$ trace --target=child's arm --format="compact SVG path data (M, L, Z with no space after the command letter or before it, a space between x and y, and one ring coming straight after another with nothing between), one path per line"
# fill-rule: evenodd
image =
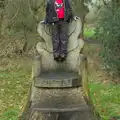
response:
M49 8L49 0L46 0L45 3L45 8L46 6L45 13L46 13L45 17L45 21L43 22L47 23L47 19Z

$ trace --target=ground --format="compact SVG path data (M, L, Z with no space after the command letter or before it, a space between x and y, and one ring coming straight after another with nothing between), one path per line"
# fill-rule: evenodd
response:
M108 72L104 69L104 65L103 65L100 57L99 56L100 48L100 44L88 44L87 46L86 44L86 49L85 53L88 57L89 63L89 71L90 71L89 75L89 79L90 83L89 86L92 100L94 104L96 109L100 114L102 118L102 120L108 120L112 117L114 116L118 116L120 120L120 84L116 84L116 82L117 78L113 80L112 76L111 76L110 72ZM119 119L114 119L117 120Z
M4 58L0 60L0 120L17 120L18 116L21 112L25 104L31 81L31 58L18 56L20 57L16 58ZM120 116L120 85L118 84L114 84L111 77L103 68L99 54L100 48L100 44L94 44L94 42L90 44L86 43L85 47L84 54L88 56L89 66L89 85L91 98L97 111L99 112L102 118L102 120L109 120L110 117L116 116Z

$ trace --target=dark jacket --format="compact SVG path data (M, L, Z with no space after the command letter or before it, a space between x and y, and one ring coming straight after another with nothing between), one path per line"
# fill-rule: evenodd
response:
M54 4L55 2L55 0L47 0L46 9L46 13L45 22L47 23L51 23L55 22L59 20L57 16L57 15ZM70 0L63 0L64 4L65 15L64 20L68 22L73 18L72 8L71 5Z

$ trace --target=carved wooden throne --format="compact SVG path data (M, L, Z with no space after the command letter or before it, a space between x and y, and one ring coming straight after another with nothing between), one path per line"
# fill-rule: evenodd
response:
M87 60L85 56L81 54L82 49L84 45L84 41L83 40L79 38L81 31L81 21L82 20L78 19L77 20L73 20L69 25L69 29L68 36L69 34L68 46L68 55L65 61L61 63L60 62L56 62L53 57L53 49L51 37L51 25L47 25L43 23L40 22L38 26L38 33L40 34L41 40L36 46L34 57L32 72L32 78L33 80L29 96L28 102L25 109L24 114L23 120L92 120L89 107L88 106L83 96L84 95L87 99L88 97L87 74L87 70L86 66Z

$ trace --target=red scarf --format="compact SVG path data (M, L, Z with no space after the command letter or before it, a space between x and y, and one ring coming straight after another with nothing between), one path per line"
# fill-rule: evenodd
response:
M64 18L64 5L63 0L55 0L55 6L58 18Z

